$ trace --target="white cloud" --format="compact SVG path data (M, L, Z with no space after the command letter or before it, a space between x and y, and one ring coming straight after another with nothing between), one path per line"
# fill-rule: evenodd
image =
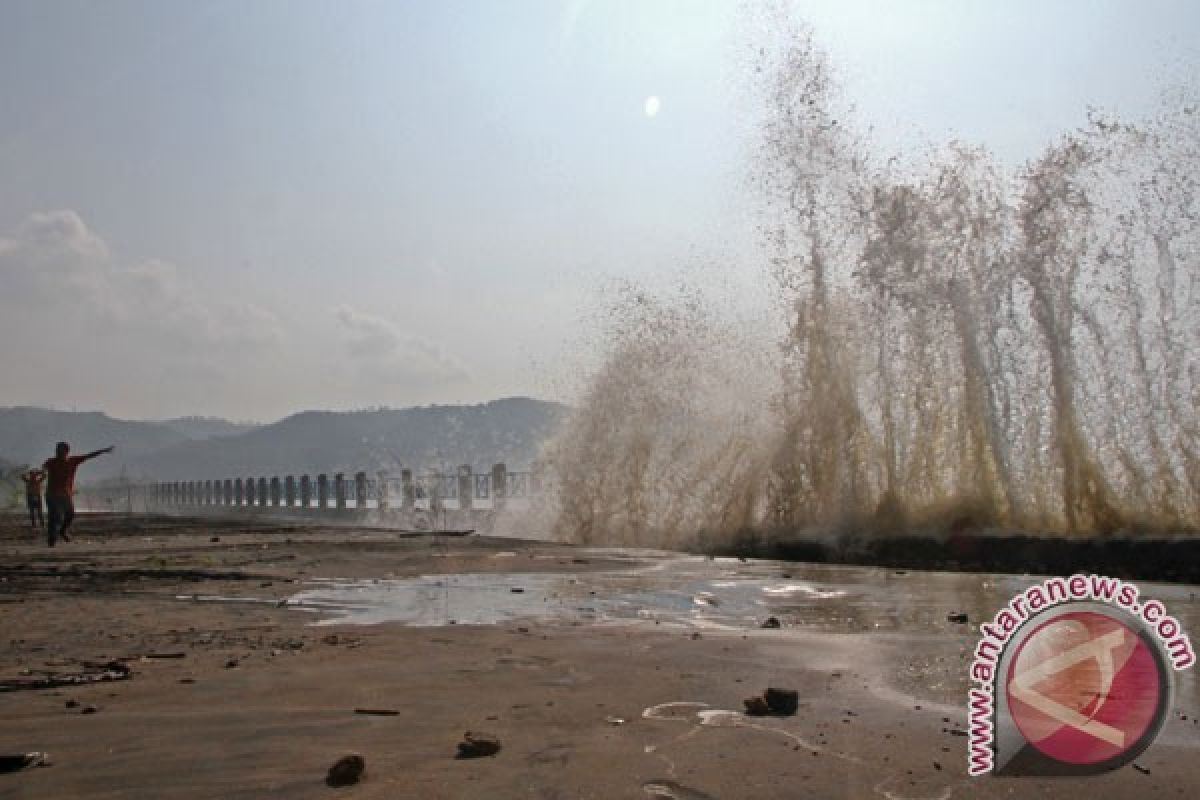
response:
M0 281L6 290L0 297L0 311L7 316L34 315L44 318L69 319L87 333L90 344L97 345L123 336L154 337L157 342L168 345L172 354L205 353L220 345L267 346L283 341L279 323L270 312L252 305L203 294L185 282L175 265L159 260L148 260L126 265L116 264L108 246L73 210L34 213L8 237L0 237Z
M448 383L470 380L469 372L463 363L448 353L434 341L404 332L389 320L344 305L333 308L333 314L344 329L346 352L377 377L399 382Z

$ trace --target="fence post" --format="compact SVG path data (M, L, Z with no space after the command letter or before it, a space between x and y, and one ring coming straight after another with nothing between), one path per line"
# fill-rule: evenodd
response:
M284 502L287 507L294 507L296 498L296 481L294 475L287 475L284 479Z
M412 512L415 507L415 488L413 482L413 475L411 469L401 469L402 499L401 511Z
M505 509L507 502L507 471L506 464L502 462L494 465L492 469L492 475L491 486L493 498L493 509L498 510Z
M388 509L389 505L388 474L385 470L380 470L377 474L377 482L376 500L378 509L382 511Z
M242 477L234 480L234 493L235 505L240 507L244 505L245 499L244 485Z
M233 504L233 484L231 479L224 479L223 482L224 505L229 506Z
M338 510L344 510L347 506L347 498L345 478L343 472L335 473L334 480L334 485L335 505Z
M279 507L281 503L281 482L279 476L272 476L269 481L270 501L271 506L275 507Z
M303 474L300 479L300 503L302 507L306 509L310 507L312 491L311 481L308 474Z
M471 510L473 507L474 491L474 478L472 465L467 464L458 466L458 497L460 510Z
M356 509L361 510L367 508L367 498L368 494L367 483L367 477L365 471L358 471L354 477L354 487Z
M317 476L318 502L319 509L324 509L328 508L329 490L328 478L326 474L322 473Z
M267 507L269 499L268 492L268 483L265 477L259 476L258 481L256 496L260 507Z

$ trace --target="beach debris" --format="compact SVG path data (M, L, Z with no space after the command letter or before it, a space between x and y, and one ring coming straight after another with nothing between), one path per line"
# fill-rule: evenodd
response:
M752 716L765 716L770 713L770 709L764 697L760 695L756 695L743 700L747 715Z
M213 536L211 537L210 538L210 543L216 543L221 541L220 537L218 536Z
M778 629L782 627L780 620L776 617L770 616L759 626L764 629Z
M743 701L746 708L746 714L750 716L764 716L768 715L789 716L795 714L798 708L798 694L796 690L771 687L766 689L763 694L750 697Z
M359 753L350 753L339 758L329 769L325 781L327 785L335 787L355 784L361 779L365 771L365 759Z
M1152 772L1147 768L1140 765L1134 762L1131 766L1137 771L1143 774L1148 775Z
M144 654L142 658L152 660L181 659L186 657L186 652L154 652Z
M719 601L711 592L699 592L691 598L696 605L705 605L715 607L719 606Z
M78 707L80 704L78 700L74 699L68 699L64 704L66 708L70 709Z
M772 714L789 716L795 714L798 708L798 691L793 689L773 688L767 688L764 694L764 698Z
M232 658L225 662L224 668L229 669L236 668L239 666L239 662L237 658Z
M968 621L968 616L966 612L952 612L947 615L947 621L958 624L966 624Z
M481 733L467 731L464 735L463 740L457 744L458 752L456 758L465 759L493 756L500 751L501 745L497 737Z
M700 791L672 781L664 780L654 780L643 784L643 790L647 796L653 800L715 800L709 795Z
M97 713L99 709L93 705L88 705L83 708L80 713L85 715Z
M130 679L132 670L125 664L119 661L99 662L84 662L83 666L89 671L78 673L50 673L41 677L34 677L0 680L0 693L5 692L27 690L36 690L114 681ZM32 675L31 670L21 670L22 675Z
M526 590L522 587L511 587L510 590L511 593L524 593Z
M604 721L609 724L614 726L626 724L626 720L623 718L615 716L607 716Z
M355 708L353 713L364 715L387 716L398 716L401 712L396 709L370 708Z
M39 751L11 754L0 754L0 773L10 773L33 767L46 766L52 766L52 761L48 753Z

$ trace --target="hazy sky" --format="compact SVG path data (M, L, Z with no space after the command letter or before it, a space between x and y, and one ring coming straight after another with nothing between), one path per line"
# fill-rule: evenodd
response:
M122 417L209 414L268 420L302 409L483 401L507 394L561 394L588 344L588 311L605 280L714 268L750 273L758 271L745 174L754 139L750 62L756 32L741 3L643 0L263 1L156 2L0 0L0 403L105 410ZM1153 110L1161 87L1196 75L1200 3L1099 0L854 2L795 2L840 72L848 96L885 149L957 137L987 145L1012 165L1035 155L1056 133L1082 123L1089 104L1135 117Z

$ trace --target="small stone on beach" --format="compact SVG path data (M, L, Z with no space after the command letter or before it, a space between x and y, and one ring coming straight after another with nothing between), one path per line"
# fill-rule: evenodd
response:
M456 758L465 759L493 756L499 752L501 748L500 742L496 737L480 733L473 733L469 731L464 734L463 740L457 744L458 752Z
M743 701L746 709L746 714L750 716L765 716L769 714L770 710L766 700L761 696L755 696L747 698Z
M768 688L764 694L765 701L771 713L788 716L795 714L798 708L798 692L792 689Z
M363 775L365 770L365 760L360 754L352 753L339 758L329 769L326 778L326 784L330 786L345 786L357 783Z

